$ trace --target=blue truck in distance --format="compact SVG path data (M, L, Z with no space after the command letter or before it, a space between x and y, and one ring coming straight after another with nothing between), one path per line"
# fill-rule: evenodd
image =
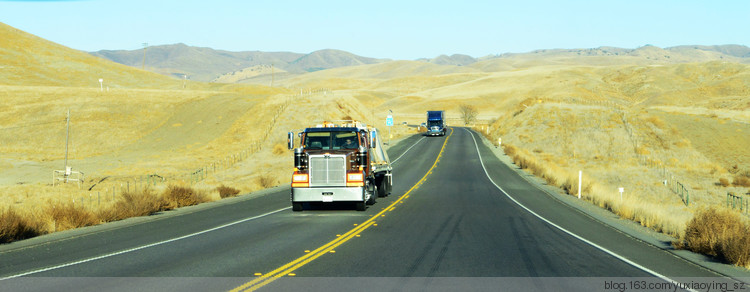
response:
M446 133L446 126L444 118L444 111L427 111L427 121L426 125L427 129L426 135L433 136L437 135L444 136Z

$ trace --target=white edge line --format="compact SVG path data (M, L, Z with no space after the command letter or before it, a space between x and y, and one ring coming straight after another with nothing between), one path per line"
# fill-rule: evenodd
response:
M256 216L229 223L209 229L201 231L175 238L154 243L117 252L103 255L78 261L59 265L37 270L27 272L2 278L0 278L0 281L2 281L25 276L57 269L84 263L132 252L156 246L165 244L199 235L228 227L233 225L257 219L283 211L291 208L292 207L288 207L280 209Z
M503 189L495 183L488 173L484 165L478 146L477 142L472 132L464 128L465 131L469 132L474 142L480 162L485 173L490 182L516 204L531 214L550 225L585 243L606 253L626 263L661 279L671 283L678 283L678 282L634 262L618 254L592 242L558 225L552 222L531 210L512 197ZM695 290L687 290L691 292Z
M424 139L425 139L424 135L421 139L416 142L397 158L391 162L392 164L394 163L404 156L408 151L414 147L420 142Z

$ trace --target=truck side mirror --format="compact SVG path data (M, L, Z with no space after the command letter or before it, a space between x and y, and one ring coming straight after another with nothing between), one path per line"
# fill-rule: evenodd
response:
M376 148L377 142L377 136L376 132L373 131L372 133L371 131L369 137L370 139L369 143L371 148Z
M294 148L294 133L292 132L288 132L288 149L290 149L290 150Z

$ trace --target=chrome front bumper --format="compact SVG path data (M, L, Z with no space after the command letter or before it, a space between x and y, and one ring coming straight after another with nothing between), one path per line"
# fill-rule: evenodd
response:
M364 201L364 187L313 187L309 188L291 188L291 202L342 202L346 201L353 202L360 202Z

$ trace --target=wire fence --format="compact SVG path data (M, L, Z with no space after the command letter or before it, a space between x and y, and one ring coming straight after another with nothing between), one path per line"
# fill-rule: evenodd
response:
M672 192L680 197L681 200L686 206L690 206L690 192L688 187L678 179L676 175L669 170L667 168L663 161L667 159L657 159L648 154L644 154L643 147L645 138L637 132L637 130L629 120L630 119L624 106L617 104L614 107L615 112L619 114L621 118L623 126L627 133L630 141L634 150L633 152L640 164L646 167L657 171L661 176L663 180L663 184Z
M750 193L743 195L739 195L733 192L728 192L726 196L726 207L736 210L745 215L750 214L749 206L750 200Z
M118 195L128 192L141 191L145 189L179 183L195 184L205 180L209 177L218 175L234 167L254 154L262 151L279 119L293 102L301 98L306 98L318 95L333 95L333 91L329 89L306 89L297 94L285 96L274 110L272 116L258 139L250 143L245 149L187 172L172 174L151 173L142 175L128 176L107 176L92 184L84 194L74 196L73 204L82 207L93 207L116 200Z

